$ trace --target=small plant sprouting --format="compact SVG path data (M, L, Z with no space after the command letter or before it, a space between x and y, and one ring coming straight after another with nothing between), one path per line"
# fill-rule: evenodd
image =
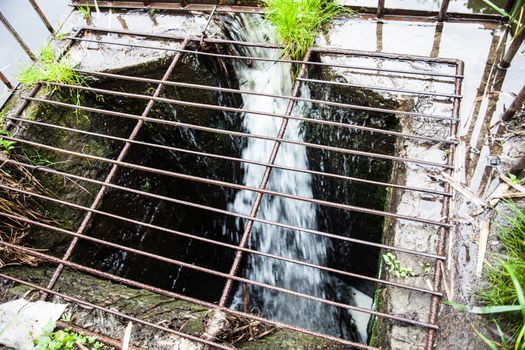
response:
M67 329L65 330L58 330L54 332L51 332L39 338L34 340L35 350L73 350L78 349L82 346L91 350L110 349L114 349L109 347L108 347L98 341L96 337L85 336L83 333L76 333Z
M503 254L496 254L495 258L484 272L487 286L475 293L479 300L485 306L477 307L471 307L451 301L447 301L444 303L458 310L478 314L490 315L500 320L495 322L500 340L499 345L475 328L474 331L487 345L490 349L497 350L509 349L520 350L525 350L525 296L523 288L525 284L525 212L512 202L507 202L506 206L512 213L511 215L503 214L505 221L504 225L497 225L498 234L503 250ZM504 326L502 331L500 324Z
M416 275L415 274L411 268L401 266L401 262L397 259L395 255L389 252L390 253L383 254L382 257L387 267L390 272L395 274L397 278L404 278L413 277Z
M84 4L86 5L80 5L76 6L76 10L85 18L89 18L91 15L91 10L88 4Z
M60 40L64 40L66 36L66 33L65 32L59 33L57 32L52 35L53 39Z
M2 151L6 154L9 155L10 153L14 148L16 143L14 141L10 141L3 138L2 139L2 135L9 136L10 136L8 131L2 129L1 131L0 129L0 151Z
M515 185L520 185L520 181L518 177L515 175L511 173L509 173L508 176L509 179L511 184L517 186Z
M85 79L73 70L72 65L67 60L58 58L53 51L50 43L41 48L38 61L33 65L22 70L17 77L20 82L29 87L31 87L40 82L56 82L75 85L85 85Z
M143 181L143 182L141 186L141 190L144 192L150 192L152 187L151 181L147 178Z

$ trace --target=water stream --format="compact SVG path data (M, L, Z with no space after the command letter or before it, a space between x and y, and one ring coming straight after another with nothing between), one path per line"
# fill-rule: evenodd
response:
M265 289L266 288L248 287L249 305L271 319L277 320L326 333L341 335L340 316L334 308L318 303ZM249 244L251 248L264 252L326 266L327 253L332 243L323 237L273 226L255 223L250 235ZM330 276L317 269L250 254L246 262L246 278L327 299L326 288L332 282ZM255 91L285 96L291 95L292 83L291 69L288 64L256 61L249 64L239 60L234 67L242 90ZM264 195L258 214L259 218L312 229L317 229L316 207L310 203L273 196ZM267 188L275 191L312 198L312 178L309 174L273 169ZM229 30L232 37L237 40L256 42L266 42L273 37L272 28L260 18L238 16ZM247 132L276 137L283 119L250 114L244 114L243 125ZM245 109L284 114L289 100L244 94L242 98ZM308 170L307 152L304 146L282 144L275 163ZM251 138L242 152L242 158L264 162L268 162L275 142ZM231 211L249 214L256 196L255 192L239 191L230 206ZM253 187L259 187L265 170L262 166L243 163L244 184ZM279 58L280 51L247 46L241 54L259 57ZM292 120L288 125L285 138L303 140L300 124ZM295 105L293 114L308 115L309 105L303 103ZM242 307L243 290L239 287L232 304L238 308ZM302 96L309 97L309 91L305 86L301 91ZM243 222L238 221L238 233L243 233Z

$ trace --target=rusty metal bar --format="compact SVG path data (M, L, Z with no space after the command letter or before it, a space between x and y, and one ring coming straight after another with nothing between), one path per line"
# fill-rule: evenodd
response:
M499 64L499 67L503 69L510 67L511 63L512 60L518 51L525 38L525 28L522 28L520 32L512 41L507 50L507 51L502 59Z
M384 17L385 7L385 0L378 0L376 15L376 16L378 19L382 19Z
M110 183L115 175L120 161L122 161L127 154L132 143L127 142L122 149L117 159L118 162L112 163L112 167L105 180L105 183ZM58 266L49 282L48 288L52 290L61 273L64 265L62 264ZM166 80L168 79L176 64L181 56L181 54L176 54L164 75L162 80ZM74 237L63 257L64 260L69 259L73 252L79 239ZM97 207L102 199L106 191L106 187L104 185L99 191L92 204L93 209ZM89 211L85 216L77 232L78 233L83 233L92 217L92 215ZM144 120L139 120L130 135L128 140L133 140L137 135L143 124ZM155 101L150 99L141 117L147 117ZM153 96L154 97L159 96L163 90L164 86L165 85L159 84ZM182 47L186 46L189 40L184 40L181 45ZM44 299L48 296L44 294L41 299Z
M280 95L236 89L211 86L180 82L172 81L168 81L164 83L167 85L216 91L261 96L320 104L350 109L369 108L369 107L324 100L314 99L294 96ZM312 79L300 78L301 81L320 83L344 86L349 86L372 89L399 92L430 96L457 97L463 97L450 94L446 94L427 92L420 92L408 90L353 84ZM383 133L409 138L415 138L437 142L455 142L455 141L415 135L373 128L358 126L352 124L329 122L333 125L345 127L357 128L374 132ZM93 75L111 78L142 82L151 83L156 83L160 81L156 79L129 76L118 74L90 71L75 69L76 72L87 75ZM292 115L288 118L314 123L323 123L327 121L313 120L309 118L299 118ZM270 116L282 117L282 114L271 113ZM396 112L402 114L406 112L400 111ZM441 119L446 116L440 116ZM415 115L418 117L423 115Z
M90 26L83 26L82 29L86 31L108 33L124 35L147 37L147 38L168 40L181 41L188 38L191 41L200 42L200 36L185 35L167 34L127 30L115 28L106 28ZM259 47L267 49L281 49L285 46L267 42L255 42L231 40L223 38L214 38L208 37L204 39L204 43L215 44L227 44L244 46L249 47Z
M113 281L119 283L136 288L142 289L165 296L185 301L206 307L218 309L230 314L273 325L277 327L294 331L343 344L352 346L358 349L374 350L378 350L377 348L331 336L309 330L295 326L276 321L269 320L259 316L231 309L180 294L162 289L154 287L150 285L127 279L114 275L80 265L74 264L68 261L62 262L68 267ZM53 295L64 297L65 295L49 289L0 273L0 277L18 283L20 283ZM150 324L140 319L131 319L133 321L153 327L160 330L165 330L163 327L156 324ZM63 299L71 300L84 306L86 303L77 298L71 297ZM94 305L96 308L111 314L115 314L113 310ZM128 315L122 314L124 318L130 319ZM171 332L171 328L166 331Z
M113 309L103 307L75 297L64 294L42 286L13 277L3 273L0 273L0 278L24 285L40 291L45 295L49 294L63 298L65 300L90 308L99 310L143 325L152 327L159 330L174 334L183 338L191 340L200 343L209 345L219 349L230 350L235 349L221 344L215 343L207 340L171 329L139 318L122 313ZM61 260L53 257L38 253L39 256L45 260L54 262L61 261L66 265L70 265L67 260ZM20 250L32 255L33 251L26 248L15 246L5 242L0 242L0 245L5 243L6 246L10 246L11 248Z
M437 325L431 325L427 323L377 311L325 299L313 296L299 292L259 282L236 276L232 276L228 274L181 261L174 259L159 256L132 248L121 246L107 242L107 246L118 246L122 250L163 261L170 264L174 264L182 267L223 278L230 278L253 285L273 290L293 296L298 297L328 305L385 318L409 324L426 328L438 329ZM35 257L64 266L87 272L88 267L75 263L71 263L67 260L58 258L18 245L2 241L0 241L0 245L3 245L9 248L14 249ZM130 281L129 279L123 278L123 280Z
M90 208L79 206L74 208L113 218L122 221L166 232L174 235L207 243L212 245L231 249L261 256L286 262L300 265L344 276L396 287L431 295L442 296L441 292L380 279L336 269L299 260L268 253L266 253L251 249L210 239L204 237L145 223L137 220L130 219L98 210L87 210ZM51 230L60 233L65 234L74 238L82 239L108 247L133 253L142 254L130 250L127 246L115 244L107 241L82 234L80 234L51 225L33 220L23 217L2 212L0 212L0 215L11 219L24 222L28 224ZM162 261L163 257L152 253L150 257Z
M113 184L112 183L106 184L104 182L64 172L41 166L36 166L7 159L3 163L21 166L32 170L65 177L103 186L119 190L173 203L229 216L247 220L249 219L260 223L284 228L296 231L301 233L308 233L332 239L364 245L381 249L396 251L418 256L432 259L445 260L445 256L440 256L433 254L368 241L301 227L259 218L253 218L248 215L186 201L126 187ZM40 196L41 199L76 209L82 210L93 211L92 209L84 208L69 202L61 201L50 197ZM142 223L137 223L157 230L175 234L172 230L158 226ZM96 213L121 220L129 222L129 219L100 211L96 211Z
M325 84L349 87L364 88L366 89L377 90L395 92L410 94L420 95L425 96L433 96L455 98L462 98L462 95L448 94L435 92L417 91L405 89L393 88L383 87L379 86L367 85L351 83L343 82L331 81L315 79L306 78L302 78L299 80L306 82Z
M56 328L60 329L65 330L67 329L77 333L82 333L87 336L94 337L100 342L116 349L122 349L122 341L97 333L85 328L79 326L73 323L60 320L56 321ZM142 349L134 346L130 344L127 350L142 350Z
M238 162L271 167L283 170L298 172L334 178L342 180L351 181L405 190L434 194L442 196L451 196L450 193L425 188L406 186L369 180L332 173L292 167L240 158L190 150L176 147L134 140L103 134L51 124L23 118L13 117L5 117L9 120L14 120L19 122L53 128L108 139L151 147L178 152L219 159Z
M434 274L433 289L437 291L441 290L442 279L443 279L442 273L444 270L443 261L434 263ZM440 300L436 295L431 298L431 304L429 318L429 324L437 324L438 311ZM442 226L439 230L437 254L441 255L445 255L447 229ZM447 223L452 214L450 207L450 198L448 197L443 199L442 212L442 217L446 218ZM447 160L448 164L453 167L446 172L452 177L456 145L450 144ZM429 330L425 350L433 350L435 339L436 334L435 330ZM457 97L453 103L453 115L459 117L460 101ZM457 95L461 94L462 86L462 81L457 78L455 86L455 92ZM456 67L457 74L463 74L464 68L464 64L460 60ZM458 123L451 123L451 135L456 135ZM445 183L445 191L449 192L451 189L450 183Z
M510 105L501 116L500 119L506 122L510 122L516 113L516 112L520 110L522 106L525 101L525 85L524 85Z
M46 27L51 34L54 34L54 29L37 3L36 0L28 0L31 5L34 9L37 14L40 18L45 27Z
M3 139L33 146L83 158L99 161L128 168L182 179L221 187L225 187L234 189L251 191L264 194L279 196L284 198L298 200L318 205L326 206L345 210L364 213L372 215L395 218L403 220L425 223L437 226L451 227L451 224L439 221L388 212L345 204L311 198L258 188L222 181L184 174L125 162L96 156L73 151L66 150L34 142L8 136L2 136Z
M441 5L438 16L438 22L444 22L447 16L447 13L450 0L442 0Z
M1 70L0 71L0 80L6 85L9 90L13 90L13 85L11 83Z
M17 32L11 25L2 13L0 10L0 20L6 28L8 30L18 43L28 56L34 61L36 60L36 56L33 53L29 47L23 40Z

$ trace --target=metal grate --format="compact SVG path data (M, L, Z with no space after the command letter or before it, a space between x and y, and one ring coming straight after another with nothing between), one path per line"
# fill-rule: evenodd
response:
M445 236L452 226L448 220L449 215L450 187L446 183L443 190L381 182L320 171L290 167L274 163L282 145L286 143L373 159L381 159L451 173L453 168L453 158L463 75L463 63L457 60L376 53L314 47L309 49L303 60L274 59L205 52L189 48L189 44L202 42L210 44L264 47L269 50L278 49L276 45L207 38L170 36L101 28L83 27L74 36L68 37L72 45L79 42L95 42L99 45L125 46L176 53L161 80L82 70L77 71L83 75L155 84L156 88L153 96L51 82L52 86L94 92L98 94L146 100L147 104L142 114L131 114L62 102L36 96L38 87L22 98L26 100L9 123L35 125L124 143L116 159L91 155L78 150L68 150L17 137L3 136L6 140L83 159L102 162L112 166L107 177L102 181L53 169L7 159L6 164L21 166L34 173L52 174L101 186L94 200L89 207L37 193L1 184L3 190L25 195L84 212L83 220L76 231L66 230L51 224L3 212L1 216L70 236L72 240L65 254L59 258L25 247L4 242L0 244L46 261L57 266L48 286L41 286L1 273L1 278L30 286L41 291L43 300L49 295L56 295L76 303L93 307L115 315L221 349L229 349L229 346L190 335L103 307L54 290L64 268L71 268L133 287L137 287L182 300L334 341L361 349L375 349L366 345L271 320L227 307L234 283L244 283L311 300L320 303L363 313L428 330L427 349L432 348L437 327L437 307L441 295L441 265L445 258ZM200 55L230 60L259 60L299 65L300 69L290 97L253 92L252 94L289 100L285 114L263 112L160 97L164 87L171 86L240 94L251 93L235 89L194 84L168 80L182 55ZM254 223L261 223L293 230L298 234L307 233L395 252L400 252L435 261L433 288L416 287L403 282L373 277L254 250L247 245ZM342 303L255 281L239 276L241 260L245 254L253 254L318 269L340 275L425 294L432 297L428 322L419 321L403 316ZM440 231L437 252L423 252L267 220L256 216L264 196L277 196L370 215L425 224ZM266 188L272 169L318 175L340 180L376 185L398 190L442 196L442 220L435 220L273 191ZM107 247L147 257L169 264L223 278L225 283L221 298L215 304L118 276L70 261L80 239ZM108 189L119 190L245 220L245 228L238 245L218 241L106 212L98 209ZM95 214L118 222L134 224L171 234L192 239L235 251L235 257L228 273L198 266L86 235L86 230ZM289 120L322 125L333 128L347 128L380 136L384 135L444 146L449 148L447 161L441 162L371 152L287 139L285 134ZM121 168L131 169L214 186L255 192L257 197L248 215L114 184L115 174ZM251 163L266 167L259 188L125 162L126 155L134 144L239 163ZM155 124L192 129L214 134L243 138L258 138L274 142L273 150L267 162L252 161L231 156L197 151L136 140L139 132L146 122ZM434 114L358 105L299 97L301 84L312 83L363 88L373 90L441 98L451 105L451 114ZM321 119L313 119L293 114L294 107L299 101L361 111L402 115L416 119L439 121L449 125L450 131L448 138L393 131ZM282 123L277 136L264 136L151 117L150 113L156 102L212 110L255 114L263 118L282 118ZM97 133L55 124L22 118L24 111L30 103L45 104L136 121L135 127L127 138ZM451 90L446 92L428 92L373 85L307 78L307 69L314 66L345 69L362 74L400 74L422 80L439 79L449 85ZM348 57L407 62L424 62L437 67L441 65L454 68L454 73L413 69L369 67L358 64L332 63L312 61L313 54L342 58ZM179 42L179 47L175 48L86 38L82 35L87 32L130 36Z

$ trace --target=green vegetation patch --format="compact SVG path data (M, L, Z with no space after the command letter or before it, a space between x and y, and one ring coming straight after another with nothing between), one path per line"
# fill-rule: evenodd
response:
M54 332L51 332L46 335L34 340L35 350L69 350L84 349L86 348L90 350L109 350L114 348L106 346L98 341L96 337L85 336L83 333L76 333L67 329L65 330L58 330Z
M84 78L74 71L72 66L68 60L64 58L61 59L54 53L50 43L41 48L38 61L33 65L23 69L18 75L17 78L21 83L29 87L31 87L38 83L55 82L76 85L85 85Z
M490 340L488 336L475 329L475 333L493 350L504 349L525 350L525 296L523 288L525 284L525 212L518 208L516 204L510 202L506 204L511 214L502 214L506 223L497 226L498 236L502 246L502 253L495 255L485 273L487 283L486 287L475 293L484 306L478 307L471 307L449 301L445 303L459 310L484 315L490 315L494 318L499 340Z
M316 36L321 27L331 22L334 16L349 11L336 4L335 0L261 0L266 12L266 18L275 28L278 42L285 46L284 53L286 57L294 59L302 59L308 48L314 44Z

